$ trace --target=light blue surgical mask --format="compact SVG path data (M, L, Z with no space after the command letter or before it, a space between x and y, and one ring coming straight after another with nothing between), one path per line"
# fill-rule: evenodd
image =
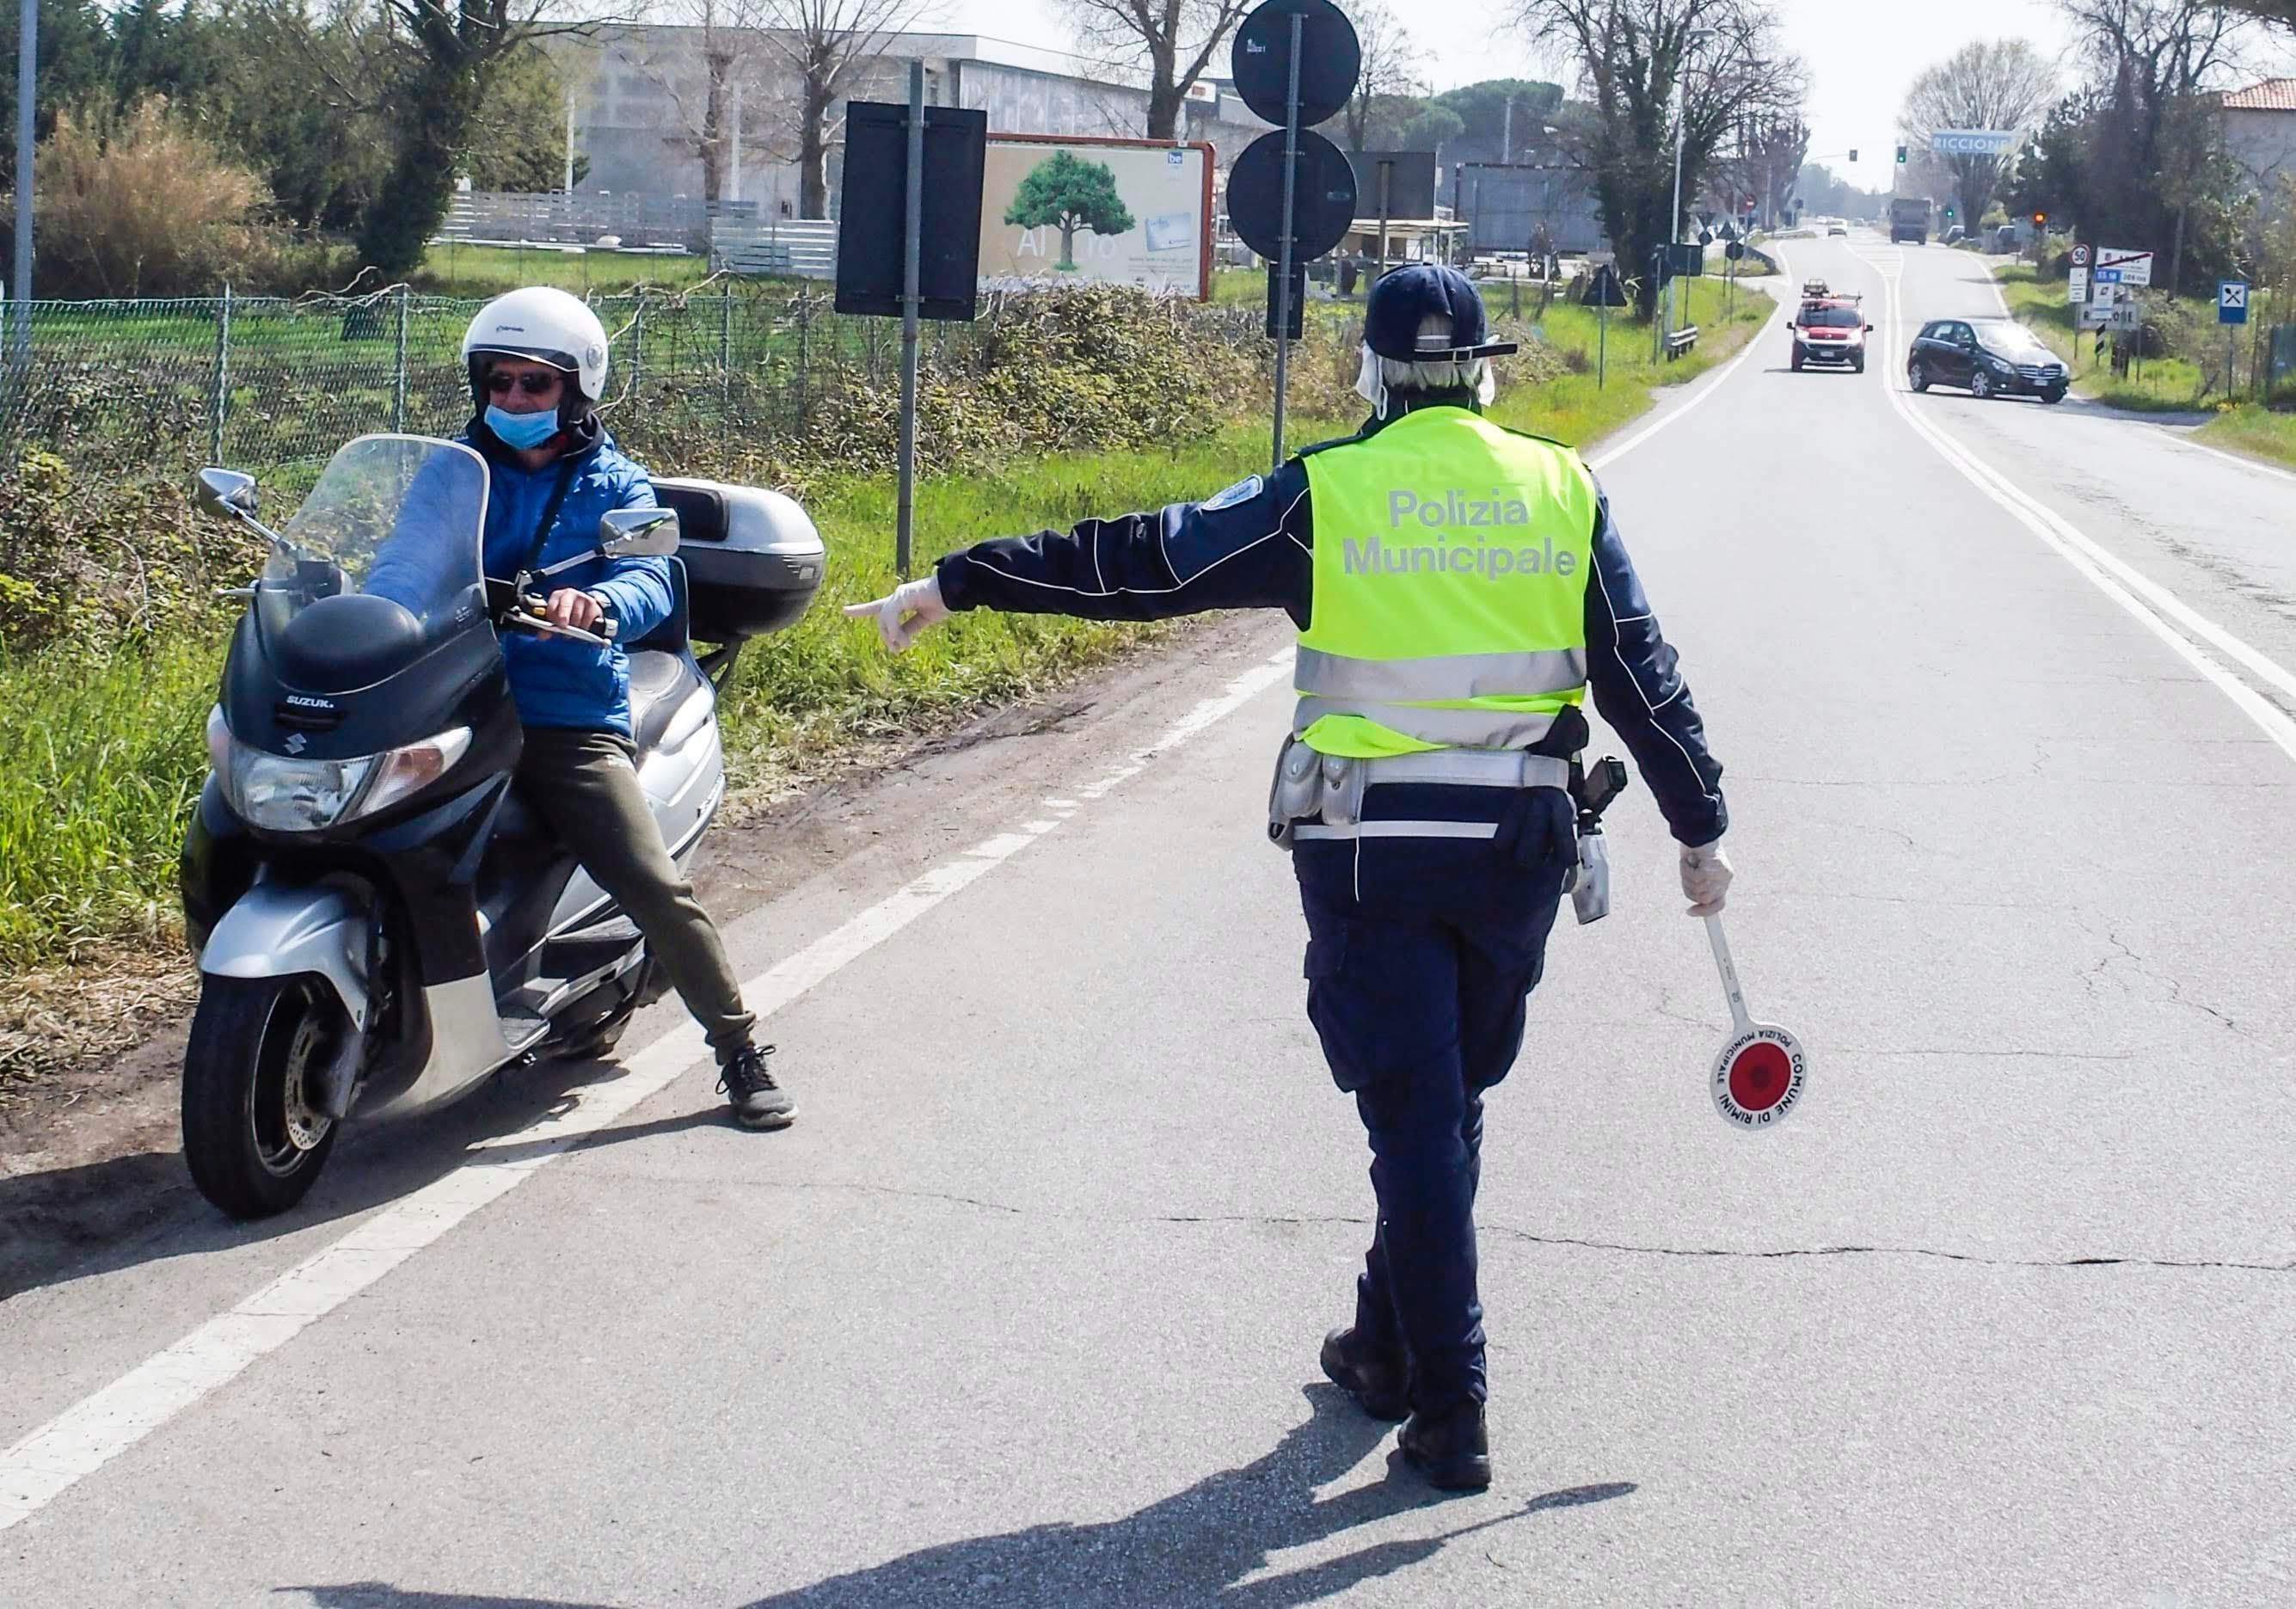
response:
M485 411L485 420L491 431L506 446L513 449L529 449L539 446L558 432L560 427L556 410L544 410L528 413L514 413L495 405L488 405Z

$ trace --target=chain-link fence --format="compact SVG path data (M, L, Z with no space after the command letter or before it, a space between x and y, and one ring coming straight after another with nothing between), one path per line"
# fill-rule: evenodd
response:
M482 301L424 296L399 288L367 296L33 303L20 324L17 305L0 304L0 445L11 467L25 447L43 447L80 465L164 468L206 461L261 472L322 462L346 439L379 429L453 435L472 413L459 341ZM612 430L738 437L770 447L800 441L842 387L897 388L901 336L896 320L839 316L816 288L721 279L678 292L654 291L589 299L612 339L604 415ZM1008 299L989 297L975 324L926 323L921 363L930 374L977 373L994 349ZM1196 335L1237 348L1262 345L1259 310L1171 303L1168 314Z

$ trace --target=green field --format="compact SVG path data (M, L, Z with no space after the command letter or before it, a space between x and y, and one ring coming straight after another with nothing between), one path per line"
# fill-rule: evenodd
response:
M220 620L211 636L106 659L61 649L0 661L0 750L13 759L0 774L0 997L11 974L98 961L125 942L144 948L175 943L175 855L205 763L201 735L225 636ZM879 595L893 583L894 487L884 475L823 479L808 494L831 555L830 581L798 626L749 648L722 709L726 746L737 790L815 769L857 743L956 721L984 707L1030 696L1167 628L1098 625L1054 617L967 613L898 658L878 650L871 624L844 620L836 606ZM1249 418L1177 448L1042 456L922 480L918 489L916 541L920 562L971 541L1205 495L1265 464L1267 425ZM1606 385L1590 371L1597 329L1591 311L1557 305L1536 331L1565 371L1549 382L1504 390L1492 413L1503 423L1586 444L1648 409L1652 385L1684 382L1728 357L1771 311L1767 299L1744 295L1734 320L1721 318L1718 283L1692 285L1685 315L1708 332L1696 354L1677 363L1652 365L1645 328L1613 322ZM0 1080L33 1072L86 1047L53 1047L0 1007ZM1309 414L1292 418L1293 446L1351 431L1359 417Z
M546 247L491 247L447 243L431 246L412 283L428 293L455 297L488 297L526 285L548 283L578 292L623 293L642 286L685 289L710 276L707 259L697 255L673 255L586 249L557 250Z

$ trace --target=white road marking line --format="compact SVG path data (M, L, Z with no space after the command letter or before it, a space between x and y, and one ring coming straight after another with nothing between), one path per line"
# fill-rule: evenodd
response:
M2156 425L2170 440L2185 448L2202 453L2245 469L2278 479L2296 482L2296 473L2248 456L2193 439L2188 432L2166 426Z
M573 1092L570 1109L521 1130L484 1141L456 1170L402 1199L135 1368L29 1433L0 1455L0 1531L22 1520L438 1240L472 1215L676 1080L707 1053L701 1029L686 1022L661 1036L631 1058L620 1080ZM1033 821L963 851L743 985L742 995L763 1021L1061 825ZM1283 677L1293 661L1290 648L1246 671L1084 792L1093 798L1145 769L1150 759L1192 739Z
M2011 482L1939 427L1921 417L1907 399L1911 394L1900 370L1885 380L1885 394L1897 413L1954 468L2215 685L2276 744L2296 760L2296 721L2169 624L2171 618L2285 692L2296 696L2296 676L2194 611L2169 590L2136 571ZM1905 322L1898 287L1890 286L1887 308L1891 349L1896 350Z
M480 1210L676 1080L707 1052L702 1031L691 1022L672 1029L628 1059L622 1080L571 1093L568 1109L518 1131L481 1141L456 1170L400 1200L167 1349L27 1434L0 1455L0 1531L22 1521L435 1242ZM1062 824L1032 820L1023 831L998 834L927 873L742 987L744 997L763 1021ZM1042 807L1068 812L1105 795L1286 677L1295 652L1287 646L1201 702L1156 740L1069 797L1046 798ZM1591 462L1611 463L1717 391L1742 366L1785 305L1782 298L1772 317L1742 351L1677 408Z
M1772 316L1753 334L1742 352L1713 374L1712 378L1676 407L1618 443L1586 460L1590 469L1602 470L1692 411L1715 394L1754 354L1773 326L1785 312L1790 297L1783 291L1775 297Z

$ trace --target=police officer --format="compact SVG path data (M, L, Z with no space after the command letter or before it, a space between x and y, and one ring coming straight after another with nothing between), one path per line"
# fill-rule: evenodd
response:
M873 617L896 652L952 611L980 607L1136 620L1241 606L1284 609L1298 627L1296 712L1271 795L1270 835L1291 845L1308 928L1308 1009L1338 1087L1353 1094L1370 1143L1378 1225L1357 1286L1355 1324L1325 1337L1321 1367L1373 1416L1404 1420L1400 1450L1439 1489L1479 1490L1489 1484L1484 1339L1472 1219L1485 1092L1509 1071L1577 849L1570 765L1588 738L1585 693L1628 744L1680 846L1681 882L1694 916L1721 909L1729 879L1719 765L1591 473L1572 448L1489 423L1494 342L1475 287L1454 269L1417 264L1390 272L1368 296L1358 388L1374 411L1360 430L1201 502L975 546L940 559L933 574L846 612Z

